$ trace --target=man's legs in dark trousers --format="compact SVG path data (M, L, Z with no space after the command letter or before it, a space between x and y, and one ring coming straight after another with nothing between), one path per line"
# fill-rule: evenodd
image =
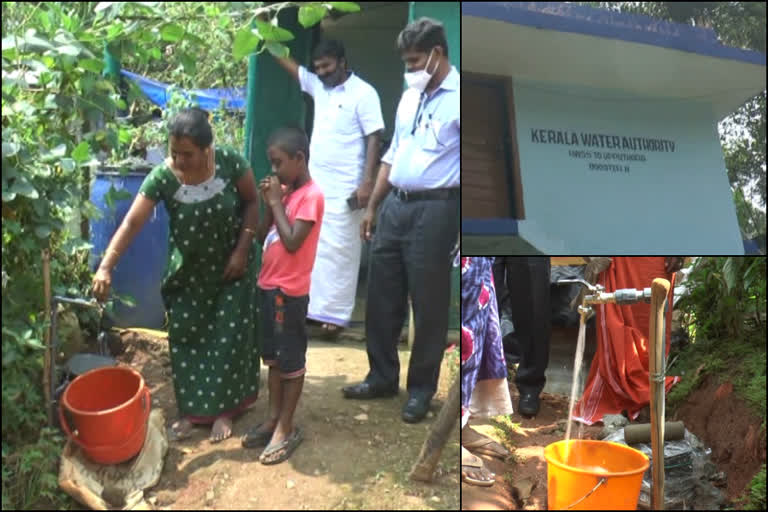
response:
M510 292L512 316L521 357L516 377L516 385L521 396L526 393L540 394L545 384L545 371L548 365L550 336L550 257L511 257L506 259L507 267L507 287Z
M408 288L411 296L414 312L415 336L410 358L407 388L410 393L419 393L430 397L436 393L441 363L446 345L450 303L450 277L451 265L450 254L457 237L457 213L459 208L458 199L445 200L427 200L399 203L400 208L409 227L404 244L404 259L408 277Z
M395 198L389 195L383 202L380 208L370 254L366 311L366 328L367 348L370 370L365 380L371 385L378 388L397 389L399 378L399 361L397 347L407 311L407 275L401 252L401 228L397 221L397 216L391 211Z
M500 325L506 362L508 366L519 363L521 350L518 346L518 342L513 333L514 323L512 319L510 290L507 288L506 279L506 261L507 257L496 257L493 266L494 283L496 291L498 311L500 318Z

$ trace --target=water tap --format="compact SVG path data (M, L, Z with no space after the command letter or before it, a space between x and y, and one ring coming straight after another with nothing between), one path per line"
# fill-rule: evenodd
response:
M605 292L604 286L597 284L593 285L582 279L566 279L557 281L557 284L566 283L575 283L582 284L592 293L584 296L583 302L583 306L595 304L613 303L621 305L627 305L642 302L650 303L651 295L651 288L645 288L641 290L629 288L627 289L619 289L613 292Z

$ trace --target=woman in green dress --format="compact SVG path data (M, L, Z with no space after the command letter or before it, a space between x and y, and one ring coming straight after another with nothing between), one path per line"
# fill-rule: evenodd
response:
M168 429L172 439L181 439L190 435L194 424L213 424L210 438L214 443L232 435L232 418L256 400L259 381L259 354L256 338L255 252L252 248L258 217L257 188L253 174L246 160L232 149L214 149L212 131L205 111L194 108L181 111L169 126L170 157L146 177L130 209L111 241L93 280L94 295L100 300L106 300L111 282L111 270L149 217L156 204L163 201L170 217L168 265L161 289L168 316L168 336L179 419Z

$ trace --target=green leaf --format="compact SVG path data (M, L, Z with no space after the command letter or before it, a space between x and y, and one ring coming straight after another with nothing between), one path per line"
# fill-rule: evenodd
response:
M287 30L259 19L256 19L256 23L259 34L260 37L267 41L283 42L293 40L294 38L293 34Z
M80 53L80 49L72 45L67 44L67 45L58 46L57 50L59 54L72 56L77 57Z
M22 51L31 52L42 52L55 49L50 42L35 36L33 33L29 32L25 36L22 44L22 48L18 48Z
M162 55L162 54L159 48L155 47L154 47L149 50L149 54L152 59L157 60L161 59Z
M115 50L114 46L119 46L119 41L112 41L115 39L121 34L124 28L124 24L117 22L109 26L107 32L106 39L111 42L108 46L108 51L117 58L119 50Z
M2 356L2 367L4 368L8 367L17 360L19 359L18 355L16 351L8 351L8 354L4 349Z
M233 47L233 57L237 60L239 60L253 52L260 42L260 37L250 29L244 28L236 34Z
M69 256L74 256L77 252L85 250L89 250L93 248L93 245L87 241L82 239L78 237L72 237L62 246L62 250Z
M327 7L320 5L305 5L300 8L298 17L299 21L304 28L308 28L313 26L323 19L327 12Z
M60 162L60 164L63 170L68 173L73 171L76 167L76 165L75 161L71 158L63 158Z
M2 333L14 338L15 339L20 341L21 337L17 331L11 329L6 327L2 327Z
M328 5L334 9L344 12L360 12L360 7L357 3L351 2L328 2L327 6Z
M14 143L2 142L2 157L5 158L11 157L17 154L19 150L20 146L18 144Z
M134 129L130 127L120 127L118 131L119 142L122 144L127 144L131 142L133 135Z
M4 189L2 192L2 201L5 202L10 202L14 200L16 196L16 193L9 190ZM4 223L5 225L5 220Z
M180 59L184 68L185 73L191 75L196 72L196 63L195 59L190 56L189 54L185 53L181 53L179 56Z
M265 48L273 55L279 58L285 58L289 56L289 48L281 43L270 42L265 43Z
M27 197L31 199L36 199L40 196L37 191L33 185L23 177L19 177L14 180L13 186L12 184L8 192L13 193Z
M74 148L71 154L72 159L79 164L87 160L90 156L90 146L87 141L83 141Z
M47 95L44 101L44 103L43 108L51 110L54 110L58 108L57 99L57 95L52 93Z
M45 153L41 154L39 158L41 162L48 163L59 159L63 157L66 153L66 145L63 143L58 145L49 151Z
M24 341L26 345L32 348L37 349L44 350L45 346L42 344L40 339L36 338L29 337L24 339Z
M96 59L82 59L78 61L79 66L84 69L96 73L101 73L104 67L103 61Z
M107 192L104 197L106 203L109 209L114 211L115 207L115 202L123 200L130 199L133 197L131 193L123 189L117 189L112 185L110 185L110 188Z
M48 12L46 11L40 11L38 14L38 18L43 28L48 33L51 29L51 25L50 16Z
M181 26L171 23L162 26L161 31L161 36L163 40L171 42L175 42L180 40L183 38L185 31Z
M51 227L47 225L42 225L35 228L35 233L38 237L42 239L46 238L50 235L51 231Z

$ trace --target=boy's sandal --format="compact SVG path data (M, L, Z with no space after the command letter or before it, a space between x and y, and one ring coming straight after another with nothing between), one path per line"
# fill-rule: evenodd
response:
M259 460L262 464L269 465L281 463L289 458L293 452L303 439L303 435L299 427L295 427L294 432L281 442L273 446L268 446L260 456Z
M263 426L264 423L260 423L248 431L242 439L242 446L246 448L253 448L267 445L271 439L274 429L271 431L258 430Z

